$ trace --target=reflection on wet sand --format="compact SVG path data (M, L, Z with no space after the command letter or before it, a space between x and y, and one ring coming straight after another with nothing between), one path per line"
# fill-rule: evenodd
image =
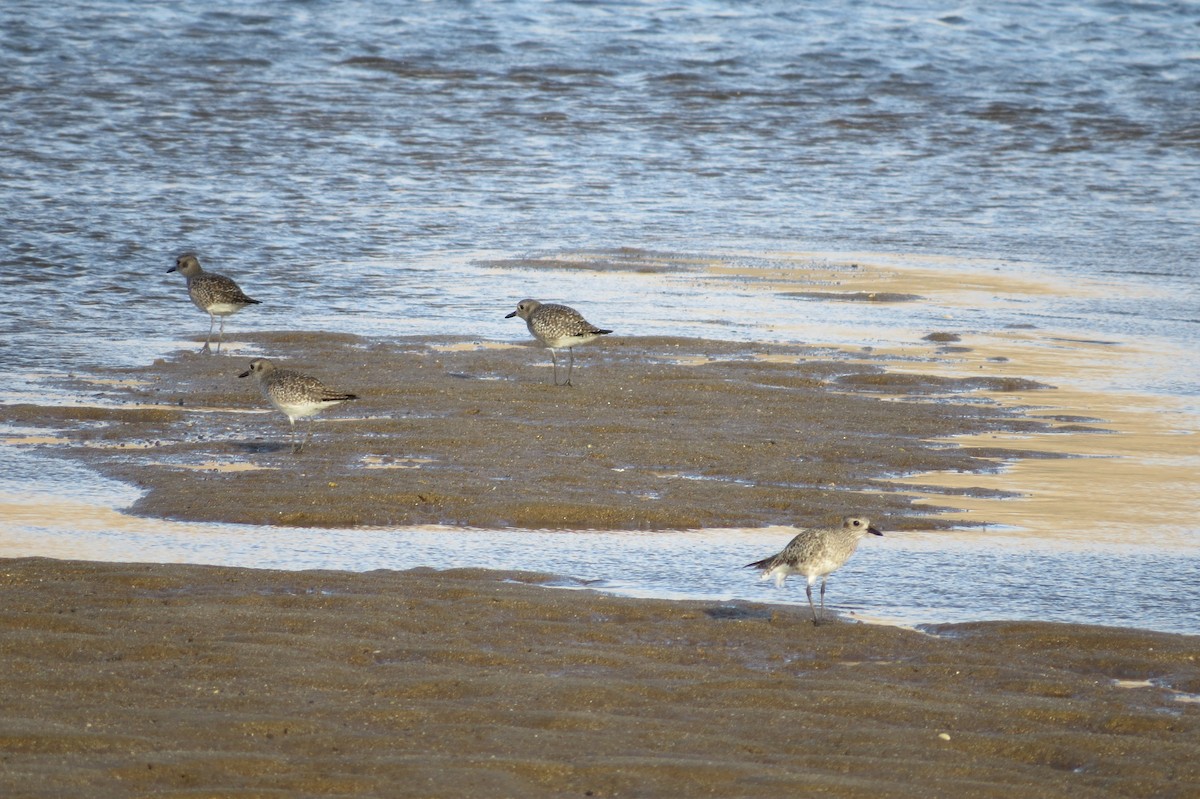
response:
M1138 395L1103 388L1120 382L1122 372L1139 364L1141 353L1092 342L1040 341L1026 333L963 337L970 350L938 363L949 374L1019 375L1054 384L1053 391L988 393L989 399L1007 407L1022 409L1028 416L1056 423L1049 432L1031 435L998 433L952 438L954 445L1041 451L1070 457L1059 459L1013 458L989 474L946 473L905 476L895 482L955 489L978 487L1018 493L1016 500L964 496L955 500L961 511L950 516L969 522L985 519L1037 538L1071 540L1085 546L1102 542L1200 548L1200 534L1195 521L1200 515L1200 482L1195 479L1200 463L1199 423L1195 412L1171 397Z
M892 356L887 370L968 378L983 376L1027 379L1053 386L1053 390L982 392L990 401L1057 423L1050 432L1018 435L999 433L954 437L947 442L960 446L1042 451L1072 457L1049 459L1023 458L999 461L994 473L938 472L895 477L897 484L954 491L955 510L945 515L973 525L983 520L1032 538L1089 546L1102 542L1200 549L1200 479L1200 414L1174 397L1133 394L1118 388L1138 382L1130 376L1142 368L1169 368L1178 347L1151 350L1137 340L1096 340L1081 330L1003 329L953 334L953 348L921 340L929 331L913 330L906 336L913 344L871 348L872 356ZM710 266L712 273L753 278L748 286L754 290L787 291L799 285L823 285L832 290L922 295L955 313L968 313L980 304L1009 303L1020 297L1101 297L1112 289L1098 282L1024 278L992 270L1004 262L943 260L955 268L951 274L927 267L938 259L866 253L831 256L803 252L787 256L798 260L796 267L769 272L720 264ZM1014 498L960 493L973 488L1017 494ZM918 492L939 507L947 503L944 494ZM798 335L820 335L816 330L798 330ZM855 349L843 347L845 357L854 357ZM990 535L976 527L975 534Z
M210 460L197 463L167 463L155 462L151 465L167 468L194 471L227 472L233 472L250 471L271 468L277 468L244 461L222 461Z

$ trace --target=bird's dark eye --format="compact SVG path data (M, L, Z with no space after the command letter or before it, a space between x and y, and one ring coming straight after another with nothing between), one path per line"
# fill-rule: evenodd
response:
M856 527L861 526L861 521L857 520L853 520L853 525Z

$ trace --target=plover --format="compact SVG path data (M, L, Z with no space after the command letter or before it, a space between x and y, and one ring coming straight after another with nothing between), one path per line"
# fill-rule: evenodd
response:
M544 346L550 350L554 367L553 382L558 386L556 351L564 348L568 350L569 358L566 381L560 385L571 386L571 372L573 365L573 347L590 342L602 335L610 334L614 331L596 327L585 320L581 314L572 308L559 304L544 304L532 299L525 299L518 303L516 310L506 315L505 319L517 316L525 320L530 333Z
M217 350L219 354L223 336L224 319L251 304L260 304L260 301L248 297L232 279L223 275L204 271L195 253L184 253L177 258L174 266L167 270L168 273L178 272L187 278L187 289L192 302L200 309L210 315L210 326L202 352L209 352L212 329L218 316L221 320Z
M295 419L313 416L327 408L344 401L358 399L356 394L332 391L314 377L290 370L279 370L268 359L256 359L250 363L249 368L237 376L243 378L253 375L257 380L264 396L274 407L287 416L292 427L293 449L298 452L303 446L296 443ZM308 436L312 434L311 427Z
M823 614L827 576L845 564L854 552L861 538L868 533L879 536L884 535L872 526L868 518L856 516L844 517L841 527L805 529L795 536L781 552L765 559L749 564L745 567L762 569L762 579L774 577L777 588L782 586L785 579L792 574L799 574L807 578L806 592L813 615L813 624L820 624L812 596L812 584L821 577L821 609Z

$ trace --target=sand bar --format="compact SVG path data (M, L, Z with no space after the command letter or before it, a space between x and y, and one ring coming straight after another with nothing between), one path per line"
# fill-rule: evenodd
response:
M814 627L800 608L623 599L540 586L543 576L470 571L298 572L20 559L0 562L0 671L4 695L0 718L0 785L10 797L239 796L734 796L827 795L843 797L1186 797L1200 790L1200 703L1200 640L1194 637L1067 625L996 623L941 627L922 632L848 622Z

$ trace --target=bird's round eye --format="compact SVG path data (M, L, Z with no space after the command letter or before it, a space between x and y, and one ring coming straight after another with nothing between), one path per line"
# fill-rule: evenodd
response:
M860 526L861 526L861 521L857 520L853 520L853 525L857 527Z

